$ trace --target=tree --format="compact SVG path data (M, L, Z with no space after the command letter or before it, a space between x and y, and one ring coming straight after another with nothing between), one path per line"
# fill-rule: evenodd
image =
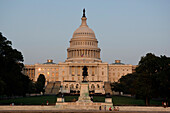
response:
M36 87L37 93L44 92L45 80L45 76L42 74L40 74L38 78L36 83Z
M13 96L18 95L25 95L27 91L26 87L30 81L29 78L22 74L22 71L21 73L23 66L24 66L22 62L23 62L23 58L22 53L17 50L12 48L12 42L8 40L7 39L6 37L2 36L2 33L0 33L0 89L1 95Z
M135 83L136 75L134 74L127 74L126 76L122 76L119 80L119 81L112 84L111 87L112 85L112 90L127 93L125 94L129 94L134 95L136 91L135 90L136 86L135 88Z
M160 58L161 62L160 70L161 70L158 74L154 75L156 76L156 82L160 85L156 88L158 88L158 90L160 97L164 98L165 100L170 102L170 58L169 58L165 56L161 56Z
M141 61L140 59L137 69L136 67L136 73L126 75L119 79L118 83L114 83L113 87L114 85L115 90L120 91L122 91L126 93L135 94L137 98L143 98L145 101L146 105L149 105L150 101L151 98L156 97L162 97L166 99L167 101L170 97L170 58L163 56L158 57L151 53L149 53L145 56L141 57Z
M154 75L158 73L160 70L160 58L151 53L150 53L146 54L146 56L140 58L142 59L140 60L137 68L136 69L136 73L139 75L137 81L138 88L137 89L137 94L140 95L140 96L145 98L146 105L149 105L150 101L151 98L155 96L156 96L156 90L155 85L156 87L156 81L154 77L155 77Z

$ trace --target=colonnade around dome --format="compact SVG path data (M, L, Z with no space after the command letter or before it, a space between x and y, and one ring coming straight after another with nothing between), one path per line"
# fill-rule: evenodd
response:
M68 58L66 59L75 58L84 58L82 59L87 58L93 58L100 59L100 50L96 50L86 49L75 49L73 50L68 50L68 56L67 54Z

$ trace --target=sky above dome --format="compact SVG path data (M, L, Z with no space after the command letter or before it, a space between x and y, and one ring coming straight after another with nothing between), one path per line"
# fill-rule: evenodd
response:
M83 8L86 8L86 12L87 22L88 26L95 32L96 37L99 42L99 48L101 48L101 58L103 62L111 63L118 59L119 60L126 64L130 64L137 65L141 57L145 55L149 52L153 53L158 56L163 55L170 56L170 0L101 0L91 0L87 1L83 0L0 0L0 32L6 37L13 43L13 47L22 52L24 59L24 64L28 64L43 63L48 59L53 59L55 63L62 62L66 61L67 55L67 51L66 51L69 46L69 42L72 37L74 31L79 27L81 23L81 19L83 12Z

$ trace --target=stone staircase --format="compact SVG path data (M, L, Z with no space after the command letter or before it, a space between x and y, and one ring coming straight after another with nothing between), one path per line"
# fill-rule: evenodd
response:
M108 94L108 92L111 96L113 94L111 88L110 82L105 82L104 84L105 94Z
M61 83L62 82L57 81L55 82L48 82L48 83L45 89L45 94L58 94L60 89Z
M53 93L51 94L58 94L60 89L61 83L62 82L55 82L54 84L51 92Z

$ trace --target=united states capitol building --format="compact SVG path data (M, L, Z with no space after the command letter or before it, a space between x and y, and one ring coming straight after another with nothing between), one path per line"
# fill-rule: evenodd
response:
M52 59L47 60L47 62L42 64L26 65L25 66L23 72L25 75L29 76L31 80L36 81L39 75L42 74L45 76L46 80L46 90L47 88L46 93L57 93L57 86L60 86L60 91L63 93L79 93L80 89L80 81L81 83L83 77L82 75L83 69L82 71L83 66L87 66L88 70L88 74L87 78L89 82L89 89L90 93L94 93L105 94L110 88L108 84L110 84L110 82L116 82L123 76L129 73L133 72L136 66L124 64L119 60L115 60L115 62L111 64L109 64L106 62L102 62L100 55L101 50L98 46L98 42L94 32L91 28L88 27L87 23L87 19L85 15L85 11L84 9L83 15L81 19L82 20L81 24L74 32L69 42L71 46L67 48L67 59L63 62L57 63L59 64L54 63Z

